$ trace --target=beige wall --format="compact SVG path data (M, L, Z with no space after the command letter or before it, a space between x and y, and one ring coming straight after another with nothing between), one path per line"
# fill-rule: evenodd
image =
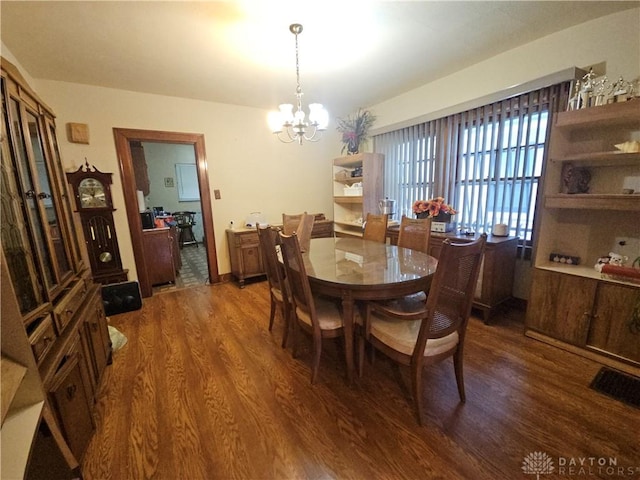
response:
M398 96L371 107L378 117L376 125L377 130L423 116L431 112L436 112L559 72L571 67L587 68L605 62L608 78L614 81L621 75L627 80L637 79L640 74L640 7L607 16L567 29L514 49Z

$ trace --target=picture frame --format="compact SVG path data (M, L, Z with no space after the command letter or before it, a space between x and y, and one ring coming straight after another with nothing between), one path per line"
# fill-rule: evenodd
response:
M167 188L173 188L174 186L174 181L173 177L165 177L164 180L164 186Z

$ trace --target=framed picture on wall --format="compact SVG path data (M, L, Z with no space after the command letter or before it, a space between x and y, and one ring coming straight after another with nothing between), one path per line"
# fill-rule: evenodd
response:
M168 188L173 188L174 186L174 181L173 177L165 177L164 180L164 186Z
M178 193L178 201L199 201L200 197L196 166L195 164L175 164Z

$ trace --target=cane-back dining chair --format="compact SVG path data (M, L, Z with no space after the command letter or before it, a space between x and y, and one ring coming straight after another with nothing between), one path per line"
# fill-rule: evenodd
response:
M268 282L270 295L270 304L269 331L272 331L276 312L279 308L284 322L284 327L282 343L282 348L286 347L290 328L290 296L285 274L284 265L279 260L276 246L279 241L278 230L268 226L264 227L257 223L257 229L259 241L259 246Z
M306 212L301 214L293 215L283 214L283 226L282 230L285 235L291 235L296 232L301 250L304 254L309 249L312 232L315 220L315 216Z
M369 240L381 243L386 243L388 218L387 214L382 214L378 215L369 213L367 215L364 227L363 237L365 240Z
M428 253L428 249L431 231L431 218L424 218L414 219L403 215L401 219L397 246L419 251L424 253ZM381 308L386 308L395 314L407 313L410 314L417 310L423 310L427 297L426 292L421 291L396 299L381 301Z
M322 339L343 337L343 324L342 315L337 303L329 299L312 295L311 288L296 233L290 236L280 233L280 244L292 300L291 317L293 321L292 329L293 353L295 357L297 351L298 335L299 328L312 335L313 343L313 359L311 379L311 383L315 383L318 373L322 349Z
M428 248L431 231L431 218L421 218L415 219L407 217L403 214L400 225L398 240L398 246L428 253Z
M363 373L365 340L372 346L400 364L410 366L412 393L419 424L423 425L423 391L422 376L424 367L452 356L459 395L462 402L466 400L463 376L463 351L466 329L472 305L474 293L486 240L484 235L472 243L454 244L448 239L444 241L436 270L424 308L410 315L406 314L396 317L376 302L368 302L365 307L364 334L359 336L359 374Z

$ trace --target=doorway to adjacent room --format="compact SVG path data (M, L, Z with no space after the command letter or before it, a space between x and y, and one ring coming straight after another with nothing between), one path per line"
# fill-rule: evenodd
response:
M143 242L142 221L140 215L138 188L136 182L136 175L132 153L132 146L140 142L186 145L193 147L199 193L199 206L201 214L202 237L203 241L200 247L206 254L208 279L212 284L219 281L214 235L211 202L203 135L183 133L143 130L138 130L114 128L115 141L119 160L128 221L130 227L133 250L141 293L143 297L152 296L154 290L149 277Z

